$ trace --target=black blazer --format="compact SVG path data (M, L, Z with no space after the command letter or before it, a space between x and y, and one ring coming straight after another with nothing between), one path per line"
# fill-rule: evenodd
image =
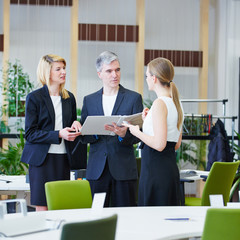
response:
M60 144L62 140L59 136L59 131L54 131L55 125L55 116L54 109L49 93L48 88L45 84L43 87L32 92L28 94L26 101L25 133L26 142L22 154L21 161L35 166L40 166L44 161L48 152L49 148L51 144ZM76 102L73 94L68 91L70 98L64 99L62 97L62 112L63 128L67 127L71 127L73 121L77 119L76 110ZM65 140L65 144L68 157L71 166L73 143Z
M80 138L83 143L90 143L89 160L88 158L87 172L86 177L90 180L95 180L100 177L104 169L106 163L106 159L108 159L108 163L111 174L117 180L128 180L137 179L138 177L136 162L134 151L133 144L139 142L139 139L135 137L127 131L126 135L121 142L117 136L98 136L97 140L94 136L84 136ZM112 115L129 115L142 112L143 108L141 95L137 93L124 88L120 85L119 91L116 100L113 110ZM81 124L83 124L87 116L104 115L102 103L103 88L98 91L83 98L84 99L81 117Z

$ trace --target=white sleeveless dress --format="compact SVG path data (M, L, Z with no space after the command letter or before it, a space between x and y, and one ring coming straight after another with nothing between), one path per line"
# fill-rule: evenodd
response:
M167 144L164 150L160 152L150 147L143 143L141 166L141 171L139 185L138 206L176 206L180 205L180 184L179 171L176 163L176 159L175 146L180 136L180 132L177 128L177 124L178 116L176 108L173 102L172 98L166 97L159 97L163 100L167 107L168 112L167 121ZM150 109L148 114L144 121L143 128L143 132L149 135L153 135L152 109Z

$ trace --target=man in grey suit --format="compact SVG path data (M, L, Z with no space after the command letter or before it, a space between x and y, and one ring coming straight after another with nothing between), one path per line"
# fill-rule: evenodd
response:
M90 149L86 177L90 183L92 194L102 192L107 192L105 206L119 207L124 206L136 206L136 196L137 180L138 176L133 144L137 143L140 141L130 133L126 127L118 126L114 123L112 125L106 126L105 129L114 132L116 136L105 136L101 135L95 136L82 136L80 140L84 143L90 143ZM127 89L120 85L120 80L121 76L120 65L117 55L109 51L105 51L99 55L96 61L96 65L98 77L102 80L103 88L96 92L84 97L81 120L82 125L88 116L95 116L103 115L107 116L114 115L129 115L142 112L143 108L141 95L133 91Z

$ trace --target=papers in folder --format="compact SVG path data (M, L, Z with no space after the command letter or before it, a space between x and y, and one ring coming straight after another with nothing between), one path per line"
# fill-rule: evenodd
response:
M104 126L107 125L112 125L113 121L114 122L119 126L125 121L130 123L134 125L139 125L141 128L143 123L142 118L142 113L132 114L134 115L124 116L117 115L109 116L88 116L85 121L82 127L81 131L82 135L110 135L114 136L115 134L116 133L105 130Z

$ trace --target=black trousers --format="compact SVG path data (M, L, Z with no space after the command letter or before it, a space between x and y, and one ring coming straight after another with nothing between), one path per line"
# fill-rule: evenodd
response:
M123 207L136 206L136 196L137 184L137 180L123 180L119 181L114 179L111 174L109 170L109 168L107 163L107 161L103 172L101 176L98 180L88 180L90 183L92 195L94 198L94 193L97 193L106 192L106 197L104 207Z

